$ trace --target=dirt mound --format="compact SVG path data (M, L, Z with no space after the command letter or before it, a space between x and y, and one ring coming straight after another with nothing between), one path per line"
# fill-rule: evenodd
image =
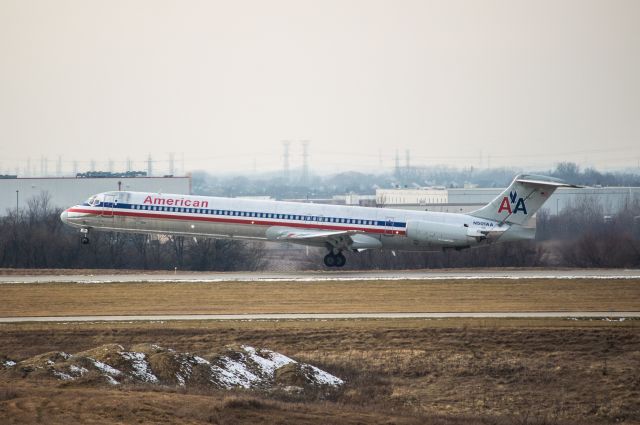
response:
M73 354L61 352L48 352L17 362L4 358L0 364L7 373L19 374L23 377L47 377L60 380L85 384L90 383L107 383L114 385L125 383L143 383L170 386L206 386L223 389L241 388L252 389L270 389L287 386L310 387L330 386L335 387L343 384L342 380L314 366L298 362L282 354L264 349L257 349L249 346L229 347L211 354L200 356L163 347L153 344L138 344L127 348L118 344L109 344Z

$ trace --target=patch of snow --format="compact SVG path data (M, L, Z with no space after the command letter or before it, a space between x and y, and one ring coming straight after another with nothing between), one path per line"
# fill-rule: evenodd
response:
M119 370L114 368L109 365L102 362L96 360L90 359L94 364L94 366L104 373L108 375L116 376L121 375L122 372Z
M258 354L257 350L250 346L242 346L243 350L248 354L250 359L257 364L264 374L268 375L269 378L273 378L276 369L290 363L297 363L296 361L279 353L268 350L260 350L260 354Z
M3 366L9 368L7 367L12 367L16 365L16 362L11 360L6 360L8 361L4 361Z
M61 372L57 371L53 371L54 376L58 378L66 381L67 380L74 380L75 378L68 374Z
M311 370L313 379L318 383L322 385L338 386L344 384L343 380L320 369L312 365L307 365Z
M185 386L187 378L188 379L191 377L193 369L193 365L195 362L192 357L188 355L184 355L178 356L178 361L180 366L180 370L176 374L176 378L180 386ZM175 351L172 352L175 353Z
M46 360L46 364L50 366L53 366L55 363L51 360Z
M86 373L89 371L86 368L82 367L78 367L74 365L70 365L69 368L70 373L77 376L82 376Z
M120 352L120 355L124 358L130 361L133 368L133 374L137 376L141 380L145 382L157 383L159 380L152 372L147 361L144 353L134 352Z
M66 360L67 360L72 356L69 354L64 352L60 352L59 355Z
M109 384L114 385L119 385L119 382L112 377L113 376L107 375L103 375L106 379Z
M245 364L227 357L220 358L224 366L224 369L217 366L212 366L212 371L218 375L219 379L225 383L229 387L239 386L245 388L250 388L254 384L261 381L261 379L249 370Z
M201 357L197 356L193 356L193 360L194 360L196 364L209 364L211 363L207 360Z

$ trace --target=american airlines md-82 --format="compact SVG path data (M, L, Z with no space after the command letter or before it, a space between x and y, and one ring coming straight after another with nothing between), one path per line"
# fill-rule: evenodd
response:
M80 228L82 244L88 244L91 231L106 231L165 234L220 238L235 238L287 242L327 248L324 264L328 267L343 267L346 261L343 251L360 251L370 249L381 249L413 251L460 250L489 244L535 238L535 227L524 226L533 215L558 187L577 187L554 178L523 174L516 177L506 190L486 206L467 214L412 211L407 210L228 198L120 191L102 193L92 196L84 203L67 209L60 215L63 223Z

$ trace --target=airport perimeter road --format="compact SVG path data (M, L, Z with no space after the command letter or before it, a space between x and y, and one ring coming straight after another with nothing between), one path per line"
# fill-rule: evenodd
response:
M53 275L0 275L0 284L13 283L54 283L58 282L73 283L143 282L225 282L238 281L242 282L261 281L341 281L364 280L443 280L486 279L569 279L589 278L596 279L627 279L640 278L640 270L614 269L579 269L563 270L541 269L510 269L504 270L491 269L487 270L450 270L440 271L423 270L415 271L326 271L304 272L256 272L222 273L200 272L188 273L148 273Z
M340 313L318 314L237 314L191 315L119 315L109 316L29 317L6 317L0 318L0 323L35 322L85 322L108 321L143 321L208 320L322 320L349 319L435 319L458 318L553 318L582 319L595 318L602 319L623 320L629 318L640 318L640 312L487 312L469 313L452 312L448 313Z

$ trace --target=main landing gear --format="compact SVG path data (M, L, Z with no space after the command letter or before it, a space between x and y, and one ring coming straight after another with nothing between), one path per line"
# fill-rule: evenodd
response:
M332 253L334 252L329 252L324 258L324 264L328 267L342 267L346 264L346 259L344 255L340 252L337 254Z
M89 236L88 238L89 233L89 229L87 228L81 228L80 231L82 235L81 238L81 244L86 245L90 243Z

